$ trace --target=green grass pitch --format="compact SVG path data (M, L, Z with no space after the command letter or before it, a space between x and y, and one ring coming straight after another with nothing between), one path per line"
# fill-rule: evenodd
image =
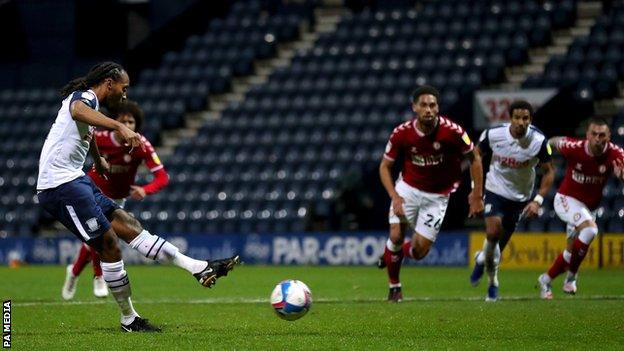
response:
M474 289L468 285L469 268L403 268L402 278L405 301L399 304L384 302L387 292L385 273L372 267L275 267L243 265L218 282L213 289L204 289L182 269L164 266L127 266L132 285L134 304L140 314L163 328L163 332L156 334L124 334L119 331L118 309L112 298L98 299L93 296L90 267L82 274L74 302L62 302L60 291L66 269L60 266L32 266L16 269L0 268L0 298L12 300L12 348L16 350L388 350L595 350L624 350L624 270L601 270L581 272L577 296L565 296L561 290L561 278L554 282L555 300L541 301L534 286L539 271L502 270L500 274L502 300L496 303L484 303L485 285ZM314 303L308 315L295 322L284 321L275 316L267 299L275 283L287 278L301 279L311 287Z

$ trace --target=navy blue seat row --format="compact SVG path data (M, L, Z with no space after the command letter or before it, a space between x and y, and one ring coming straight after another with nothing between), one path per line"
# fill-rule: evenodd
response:
M29 89L8 89L0 91L0 105L18 103L36 104L47 103L57 103L59 98L59 92L54 89L48 89L33 88Z

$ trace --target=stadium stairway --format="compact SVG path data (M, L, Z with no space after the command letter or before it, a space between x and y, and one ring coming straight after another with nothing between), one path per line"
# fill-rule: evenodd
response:
M619 45L624 34L624 28L621 24L623 15L621 2L606 3L595 1L577 2L577 20L572 28L559 31L553 34L555 45L549 47L545 50L532 50L530 64L519 67L513 67L507 70L508 83L501 84L501 88L512 89L556 86L560 88L573 88L575 99L580 103L591 106L593 115L609 119L615 116L624 106L624 81L622 73L619 69L621 62Z
M278 68L288 66L297 52L311 48L322 33L333 31L341 17L347 11L344 7L332 6L330 7L320 7L314 10L315 25L311 27L310 23L301 23L300 30L302 34L300 39L295 41L277 44L277 57L254 62L254 74L248 76L233 78L231 91L221 94L212 94L207 98L211 103L207 110L189 113L185 115L185 127L173 130L162 132L162 144L158 150L160 157L165 161L172 156L175 148L182 140L195 137L202 125L208 122L220 119L222 111L230 104L241 102L247 92L255 86L266 83L270 75Z
M554 32L552 45L545 47L529 49L529 62L524 65L506 68L505 73L507 81L495 87L499 89L512 90L520 89L522 83L526 80L529 75L540 75L544 73L545 66L553 55L562 55L566 53L569 46L575 38L587 36L590 32L591 27L595 24L597 17L602 13L602 3L599 1L591 1L587 2L579 2L577 5L577 20L573 27L559 30Z

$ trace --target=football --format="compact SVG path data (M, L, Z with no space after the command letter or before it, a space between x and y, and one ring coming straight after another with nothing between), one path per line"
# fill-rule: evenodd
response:
M311 292L307 285L300 281L296 280L284 280L276 285L271 294L271 303L277 315L284 320L293 321L303 317L310 309L312 302L312 297Z

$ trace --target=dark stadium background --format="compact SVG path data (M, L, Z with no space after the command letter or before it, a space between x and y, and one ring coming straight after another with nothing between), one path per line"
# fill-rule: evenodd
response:
M58 88L71 79L85 73L95 62L117 60L128 69L132 82L128 96L141 104L148 120L144 133L154 143L172 177L169 187L142 202L129 201L127 206L152 232L209 234L328 231L386 231L389 200L378 179L377 168L387 139L393 127L410 116L409 94L418 84L429 83L441 90L441 112L464 126L475 142L480 132L473 127L474 92L485 88L504 91L531 88L555 88L558 92L537 111L534 123L548 135L577 135L580 121L595 115L608 118L619 146L624 141L624 116L621 87L624 74L624 6L621 1L584 2L569 0L543 1L372 1L285 1L275 0L230 1L162 1L11 0L0 2L0 231L3 236L34 236L53 233L59 228L39 213L34 192L40 148L59 105ZM597 222L607 232L623 232L624 201L622 184L613 180L607 187ZM468 173L462 186L453 196L443 230L482 229L482 220L465 221ZM552 210L553 188L540 219L520 224L521 231L561 231L564 227ZM557 184L563 174L558 170Z

